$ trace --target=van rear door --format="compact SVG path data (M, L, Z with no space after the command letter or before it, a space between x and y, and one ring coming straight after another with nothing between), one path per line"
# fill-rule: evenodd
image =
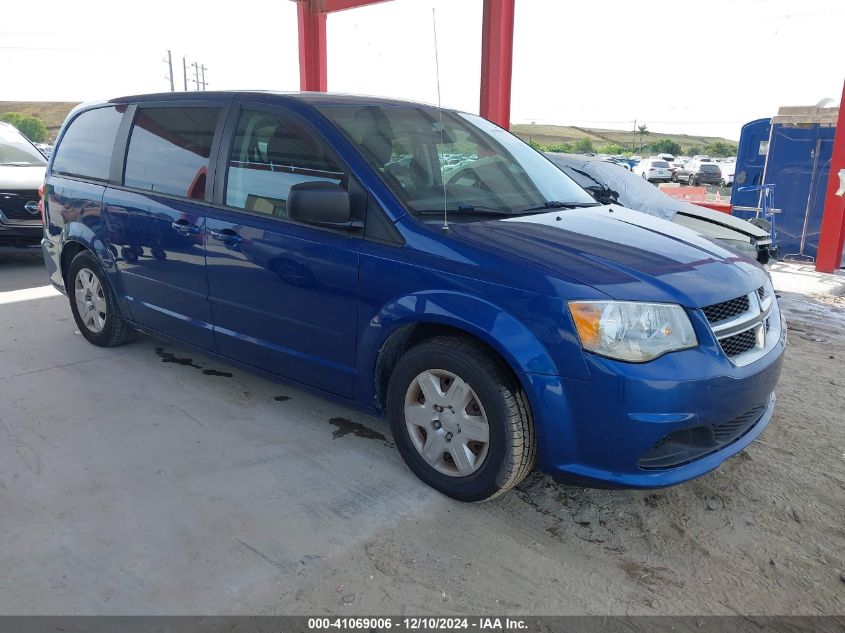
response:
M116 253L117 266L133 318L140 324L182 341L214 351L215 347L205 268L204 228L212 187L209 167L217 131L225 110L224 103L192 102L145 103L137 106L124 145L115 153L126 156L121 184L107 188L104 200L109 239Z

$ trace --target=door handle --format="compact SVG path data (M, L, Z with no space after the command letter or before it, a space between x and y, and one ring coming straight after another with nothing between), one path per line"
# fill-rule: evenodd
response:
M228 228L219 230L213 229L209 231L210 236L214 239L226 242L231 244L235 243L239 243L243 241L243 237L233 230Z
M200 232L200 228L196 225L190 223L183 219L172 222L171 226L175 231L181 235L186 236L193 234L197 234Z

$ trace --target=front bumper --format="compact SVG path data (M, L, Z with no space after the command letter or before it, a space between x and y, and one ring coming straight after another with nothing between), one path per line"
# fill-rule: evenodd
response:
M17 251L29 249L37 249L40 245L40 241L42 237L43 229L41 223L5 223L0 221L0 249L5 250L13 249Z
M676 484L705 474L751 443L764 429L774 413L774 393L781 371L785 344L783 335L764 357L744 367L733 366L717 345L703 342L698 348L672 353L645 364L625 363L589 354L585 355L591 378L585 381L549 376L529 375L540 448L540 469L559 480L596 487L655 488ZM684 453L685 442L690 451Z

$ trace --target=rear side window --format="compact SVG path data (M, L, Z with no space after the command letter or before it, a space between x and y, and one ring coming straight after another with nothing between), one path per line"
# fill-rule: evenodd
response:
M344 174L329 154L324 144L296 121L286 117L259 111L244 110L241 115L229 162L226 191L226 205L261 214L282 218L287 217L286 202L291 185L298 183L316 181L330 182L338 184L344 181Z
M108 181L113 145L126 106L114 106L94 109L82 113L73 120L65 132L59 145L54 152L52 170L53 174L87 178L100 181Z
M220 113L220 108L204 107L164 107L160 108L139 108L133 124L128 148L124 176L124 186L200 200L205 198L209 158L215 131Z

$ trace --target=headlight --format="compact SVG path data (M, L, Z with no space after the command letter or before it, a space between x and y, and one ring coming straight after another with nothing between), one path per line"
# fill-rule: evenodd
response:
M698 342L688 316L681 306L673 304L641 303L616 301L571 301L569 308L583 348L594 353L624 361L643 362L653 359L667 352L696 347Z

